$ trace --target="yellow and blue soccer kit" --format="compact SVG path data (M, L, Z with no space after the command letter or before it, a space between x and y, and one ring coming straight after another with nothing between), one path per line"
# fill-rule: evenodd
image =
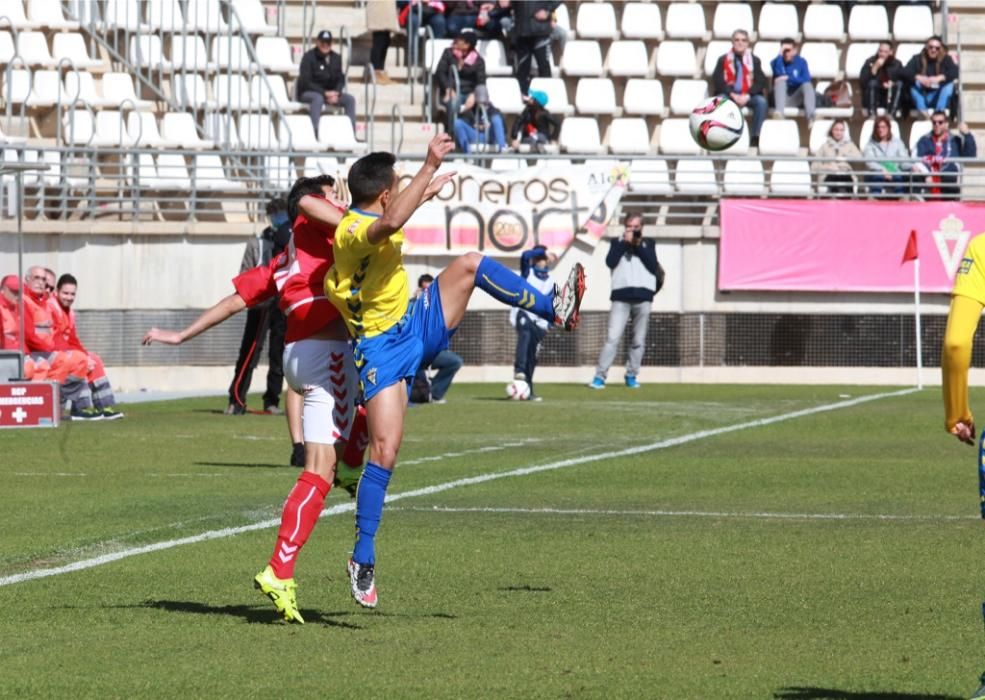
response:
M955 281L942 352L942 378L947 430L952 432L957 422L974 423L968 400L968 373L971 362L973 338L985 304L985 234L979 234L970 242L961 262Z

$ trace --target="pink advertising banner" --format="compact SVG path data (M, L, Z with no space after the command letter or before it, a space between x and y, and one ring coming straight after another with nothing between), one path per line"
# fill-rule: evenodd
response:
M765 290L902 292L914 290L913 262L901 263L911 230L917 233L920 267L921 291L949 292L966 246L972 237L985 230L985 205L953 202L786 201L731 199L721 202L721 237L719 253L719 288L723 290Z

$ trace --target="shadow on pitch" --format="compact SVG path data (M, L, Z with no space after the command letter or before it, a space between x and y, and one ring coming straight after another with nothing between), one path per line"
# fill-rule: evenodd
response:
M198 466L222 467L245 468L257 468L296 469L290 466L281 464L261 463L226 462L219 462L197 461L191 464Z
M534 593L549 592L553 590L549 587L536 587L525 584L523 585L513 585L499 588L498 590L505 592L530 592Z
M962 700L960 696L938 694L904 693L888 691L850 691L831 688L807 687L788 687L776 692L773 697L778 700Z
M222 615L238 617L249 623L259 623L266 624L279 622L281 618L277 612L265 606L236 605L214 606L194 601L149 600L140 604L123 607L154 609L172 612L205 615ZM301 613L307 624L318 623L333 627L356 630L363 629L358 625L332 618L351 616L350 612L322 613L317 611L301 609Z

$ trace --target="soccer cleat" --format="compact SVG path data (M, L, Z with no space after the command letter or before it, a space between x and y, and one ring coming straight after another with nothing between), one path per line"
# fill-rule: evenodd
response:
M74 409L71 411L70 418L73 421L94 421L103 420L104 418L103 412L93 407L90 407L82 409Z
M364 607L375 608L378 602L377 593L375 585L374 566L356 563L350 558L348 562L347 569L350 579L352 595L356 602Z
M104 407L101 411L102 416L104 420L116 420L124 418L125 414L114 407Z
M274 574L272 568L269 564L264 570L258 573L254 579L254 587L272 600L276 608L287 622L297 622L304 625L304 621L299 612L296 600L296 583L293 578L284 580L277 578Z
M362 473L362 466L356 467L352 467L340 461L336 466L336 473L333 485L341 488L348 492L352 498L356 497L358 486Z
M602 378L597 376L587 385L593 389L600 390L605 388L605 380Z
M641 386L635 376L628 376L628 374L625 378L625 384L627 388L634 389L639 389Z
M297 467L305 467L305 448L304 443L293 443L292 452L290 459L290 466Z
M580 319L579 314L580 304L586 289L584 267L579 263L575 263L570 272L565 286L559 290L555 287L554 305L555 317L555 325L571 331L576 329Z

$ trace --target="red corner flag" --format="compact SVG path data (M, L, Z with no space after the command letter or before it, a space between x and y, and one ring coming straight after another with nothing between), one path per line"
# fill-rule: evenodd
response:
M901 263L904 264L909 261L918 259L917 234L915 230L911 230Z

